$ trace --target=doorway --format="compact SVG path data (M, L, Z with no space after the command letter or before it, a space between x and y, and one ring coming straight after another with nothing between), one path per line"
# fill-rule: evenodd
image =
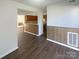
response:
M34 35L38 35L38 17L36 12L26 10L18 9L17 22L18 33L19 31L20 33L24 32Z
M47 38L47 15L43 15L43 31L46 38Z

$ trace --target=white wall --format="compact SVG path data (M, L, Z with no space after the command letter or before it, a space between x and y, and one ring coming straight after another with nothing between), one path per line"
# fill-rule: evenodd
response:
M8 1L4 0L0 0L0 58L4 56L12 51L18 47L17 42L18 41L17 38L17 32L16 28L17 22L16 24L17 15L16 17L17 13L16 9L15 4L10 1L6 0Z
M17 25L18 27L18 23L22 23L25 24L25 15L17 15Z
M36 8L31 7L23 4L12 1L6 0L0 0L0 58L8 54L18 48L18 44L17 33L17 10L18 8L26 10L35 11L39 13L39 12L43 12L42 11ZM42 24L40 23L42 19L41 17L39 20L40 21L39 24L40 28L39 26L40 30L41 33L43 31L41 30L42 28L40 25ZM40 14L39 15L40 17ZM39 34L40 34L40 33L39 32Z
M39 12L38 13L38 27L39 25L38 34L39 32L38 36L42 35L43 33L43 13Z
M66 27L79 28L79 6L68 6L70 5L66 6L60 5L62 6L58 5L60 6L56 5L50 5L52 6L48 6L47 9L47 25L50 26L55 26Z

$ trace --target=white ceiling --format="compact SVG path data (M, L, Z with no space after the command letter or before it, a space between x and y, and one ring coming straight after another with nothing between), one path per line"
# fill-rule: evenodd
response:
M45 11L46 11L46 7L49 5L54 4L75 4L73 5L79 4L79 0L76 0L76 2L70 2L72 3L68 2L72 0L15 0L15 1L28 5L35 7L40 8Z

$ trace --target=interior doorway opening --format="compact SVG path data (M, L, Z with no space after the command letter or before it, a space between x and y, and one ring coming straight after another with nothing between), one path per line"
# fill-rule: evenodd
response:
M43 29L44 35L47 39L47 15L43 15Z
M26 10L18 9L17 22L17 27L19 32L24 32L34 35L38 35L39 34L38 29L38 16L36 12Z

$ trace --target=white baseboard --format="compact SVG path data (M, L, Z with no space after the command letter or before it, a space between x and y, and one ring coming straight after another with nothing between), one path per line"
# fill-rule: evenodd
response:
M43 34L35 34L27 31L23 31L29 34L31 34L37 36L41 36Z
M43 31L42 33L40 33L36 36L40 36L44 34Z
M23 31L29 34L31 34L37 36L39 35L26 31Z
M37 35L38 36L44 35L42 34L44 33Z
M0 59L9 54L19 48L17 47L13 49L4 54L0 56Z
M74 50L79 51L79 48L77 48L64 44L50 39L47 39L48 41L61 45L69 48Z

